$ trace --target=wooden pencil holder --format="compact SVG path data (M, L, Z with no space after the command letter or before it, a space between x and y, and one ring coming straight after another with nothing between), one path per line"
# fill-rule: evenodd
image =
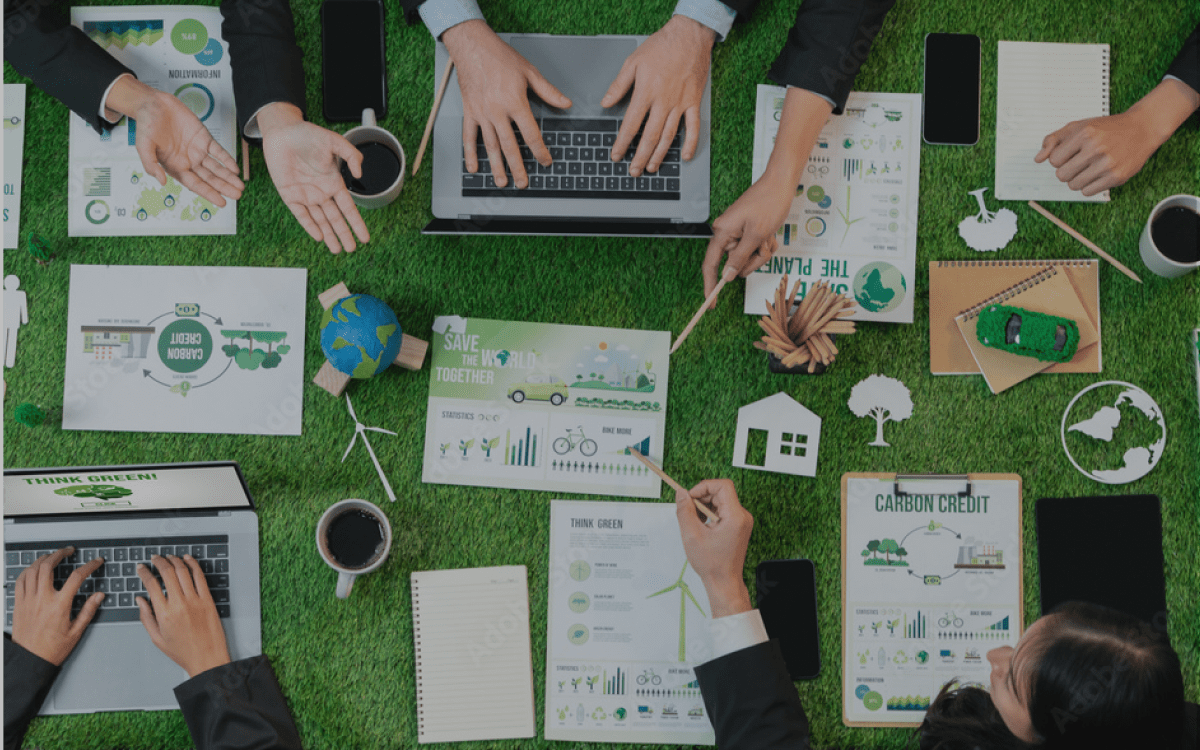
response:
M759 320L759 325L765 335L754 343L755 347L768 352L768 367L770 372L784 374L820 374L825 372L839 351L835 341L838 335L852 334L856 330L854 322L843 319L854 314L853 300L832 291L827 283L817 282L797 306L794 301L801 282L797 280L788 293L788 278L784 276L773 300L766 303L767 314Z

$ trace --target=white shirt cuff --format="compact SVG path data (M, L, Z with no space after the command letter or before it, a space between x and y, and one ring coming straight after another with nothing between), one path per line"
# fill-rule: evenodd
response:
M737 651L766 642L769 638L758 609L753 609L748 611L710 620L709 627L712 644L712 661Z
M680 15L690 18L711 29L716 33L717 41L724 41L732 26L736 17L736 12L718 0L678 0L672 15Z
M104 122L114 125L121 120L119 117L117 121L109 121L106 116L106 106L107 98L115 85L121 78L133 75L129 73L123 73L113 80L106 89L100 101L98 114Z
M258 115L271 103L264 105L254 112L248 120L243 130L243 137L253 139L261 139L262 135L257 120Z
M476 0L427 0L418 7L420 16L436 41L440 39L441 35L449 28L469 20L485 20Z

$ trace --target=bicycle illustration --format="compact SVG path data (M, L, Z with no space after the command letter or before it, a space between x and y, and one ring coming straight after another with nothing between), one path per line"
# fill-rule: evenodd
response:
M637 685L645 685L648 683L656 686L661 684L662 678L651 669L646 669L644 673L636 678Z
M578 436L571 435L574 431L567 427L567 436L557 438L552 445L554 451L561 456L571 452L577 445L584 456L592 456L597 452L598 446L596 441L586 438L581 425L578 427L579 432Z
M953 613L947 613L946 615L938 620L938 626L944 628L952 624L954 627L959 628L963 627L964 621L959 617Z

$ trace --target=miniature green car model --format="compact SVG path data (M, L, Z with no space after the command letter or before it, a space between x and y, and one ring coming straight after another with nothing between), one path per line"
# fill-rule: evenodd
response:
M1073 320L1010 306L992 305L980 313L977 328L977 340L986 346L999 349L1023 356L1034 357L1040 361L1067 362L1073 358L1077 350L1080 336L1077 324Z
M534 400L548 400L554 405L561 405L569 395L568 387L562 380L552 375L541 375L535 374L527 377L526 382L510 387L507 396L517 403L521 403L527 399Z

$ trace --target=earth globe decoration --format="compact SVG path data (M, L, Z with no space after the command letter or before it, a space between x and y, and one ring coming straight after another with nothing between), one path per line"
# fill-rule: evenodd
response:
M1145 391L1129 383L1118 381L1104 381L1092 385L1079 392L1071 401L1064 412L1060 429L1063 447L1069 460L1076 469L1093 480L1108 484L1122 484L1134 481L1146 475L1158 464L1165 447L1167 432L1161 408ZM1140 415L1157 427L1158 437L1149 444L1131 447L1124 452L1121 466L1114 469L1085 468L1078 463L1067 444L1067 432L1076 432L1098 441L1109 442L1123 429L1131 429L1125 414ZM1103 387L1116 393L1111 406L1102 406L1090 415L1071 413L1076 404L1085 394ZM1130 407L1123 411L1121 405Z
M885 262L873 262L862 267L855 276L852 285L855 301L866 311L876 313L885 313L896 309L905 297L906 289L906 281L902 273L892 264Z
M389 367L400 351L403 334L396 315L388 305L377 298L362 294L354 294L337 301L323 313L320 325L320 343L327 360L339 371L356 379L369 379Z

